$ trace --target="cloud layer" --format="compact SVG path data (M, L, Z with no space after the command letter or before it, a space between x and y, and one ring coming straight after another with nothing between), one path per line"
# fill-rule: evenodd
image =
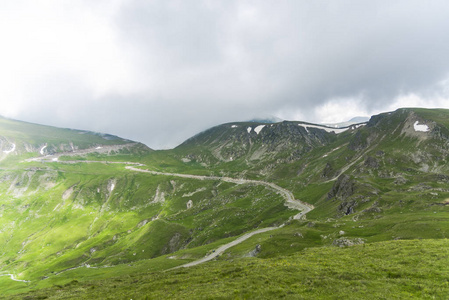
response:
M359 115L368 115L407 106L449 107L449 22L447 1L276 1L272 0L210 1L124 1L56 1L5 1L0 4L0 35L3 39L0 54L0 114L29 121L58 126L102 131L141 141L154 148L172 147L199 131L220 123L249 119L260 116L275 115L287 119L297 119L314 122L338 122Z

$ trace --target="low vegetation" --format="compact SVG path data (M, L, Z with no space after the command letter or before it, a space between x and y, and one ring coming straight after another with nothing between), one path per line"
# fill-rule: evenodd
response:
M447 277L449 222L449 149L449 113L445 110L403 109L394 112L374 116L368 124L355 126L338 134L292 122L272 124L252 123L235 123L218 126L198 135L172 150L153 151L140 144L116 147L130 142L119 138L88 133L85 140L79 140L80 132L47 128L41 131L32 124L18 124L8 120L0 120L7 148L12 142L21 145L16 152L1 152L0 180L0 274L26 281L14 281L7 276L0 276L0 296L19 299L125 297L134 299L175 298L266 298L281 297L298 299L381 298L444 298L449 294ZM169 173L253 179L274 183L292 192L296 198L315 206L302 220L291 220L297 211L286 207L282 196L266 186L141 173L124 168L131 163L140 168ZM256 235L229 249L216 260L190 268L172 268L201 258L248 231L283 224L280 228ZM54 134L52 156L39 153L44 148L47 131ZM71 142L75 148L88 150L81 152L64 150ZM429 131L415 131L416 122L423 125ZM24 130L15 141L10 132Z

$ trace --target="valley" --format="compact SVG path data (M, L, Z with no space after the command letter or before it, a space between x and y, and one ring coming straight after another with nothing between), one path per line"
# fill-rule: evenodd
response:
M449 234L449 164L449 114L448 110L401 109L375 116L368 121L337 129L303 122L255 123L248 122L223 124L200 133L171 150L153 150L139 143L112 136L46 127L9 120L0 120L1 145L0 185L0 295L6 298L95 298L109 290L117 291L109 297L157 298L167 292L171 298L270 298L274 296L315 298L342 297L353 299L387 297L391 293L399 298L438 298L449 293L447 278L447 238Z

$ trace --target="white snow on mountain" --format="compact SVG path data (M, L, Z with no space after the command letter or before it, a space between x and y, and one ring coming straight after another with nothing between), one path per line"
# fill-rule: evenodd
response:
M427 132L429 131L429 127L427 125L423 124L419 124L419 121L416 121L414 124L414 130L416 131L423 132Z
M264 125L261 125L257 126L254 130L257 134L259 134L261 130L266 126Z

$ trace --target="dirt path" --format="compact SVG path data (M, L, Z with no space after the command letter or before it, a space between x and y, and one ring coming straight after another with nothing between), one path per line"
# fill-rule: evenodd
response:
M250 184L261 185L275 190L285 198L287 207L301 211L292 218L295 219L300 219L306 214L314 208L313 205L308 204L294 198L294 196L290 191L279 186L273 183L265 182L265 181L241 179L236 179L228 177L207 176L160 172L140 169L130 166L126 166L125 168L132 171L147 173L154 175L172 176L177 177L201 180L219 180L239 184ZM191 267L211 260L222 254L228 249L240 243L257 234L281 228L285 225L283 224L277 227L268 227L259 229L245 234L241 236L233 241L219 247L212 253L198 260L173 268L174 269L184 267Z
M171 269L174 269L184 267L191 267L211 260L217 257L227 250L228 249L246 240L254 235L261 233L266 232L280 228L281 227L267 227L265 228L259 229L245 234L235 240L231 242L221 246L218 248L212 253L198 260L182 265L181 265Z
M43 162L57 162L61 156L80 156L93 153L106 154L112 151L118 151L122 149L131 147L137 144L135 143L126 143L128 144L114 145L105 145L97 147L84 149L77 149L77 150L61 152L47 155L44 156L44 150L46 146L42 147L40 152L42 156L30 158L24 161L30 162L34 161ZM86 162L94 162L92 161L83 161ZM66 160L62 162L67 162ZM82 161L77 161L80 162Z
M283 197L286 201L285 205L292 209L300 210L301 211L292 218L294 219L300 219L314 208L314 206L296 199L292 193L292 192L273 183L258 180L238 179L228 177L208 176L185 174L176 173L160 172L137 168L133 166L146 166L142 164L134 162L118 162L96 161L80 161L75 160L71 161L58 161L58 163L102 163L127 164L126 169L132 171L146 173L154 175L169 176L201 180L218 180L238 184L248 184L261 185L274 190ZM277 227L268 227L259 229L245 234L226 244L219 247L212 253L198 260L173 268L190 267L212 260L223 253L228 249L243 242L244 241L257 234L270 231L281 228L285 225L283 224ZM28 161L53 162L57 161L54 156L48 156L46 157L42 157L30 159ZM12 274L5 274L0 276L9 276L13 281L30 282L25 280L16 280ZM70 270L79 267L75 267L67 270Z
M0 274L0 276L6 276L10 277L11 280L18 282L29 282L31 281L23 280L16 279L14 275L12 274Z
M258 180L238 179L228 177L210 176L196 175L186 174L172 173L162 172L140 169L130 166L124 167L129 170L138 172L147 173L154 175L158 175L169 176L202 180L219 180L232 183L239 184L247 184L262 185L277 191L277 193L283 196L286 201L286 206L293 209L300 210L302 211L293 217L295 219L299 219L314 208L313 205L303 202L299 200L295 199L294 195L288 190L281 187L273 183Z

